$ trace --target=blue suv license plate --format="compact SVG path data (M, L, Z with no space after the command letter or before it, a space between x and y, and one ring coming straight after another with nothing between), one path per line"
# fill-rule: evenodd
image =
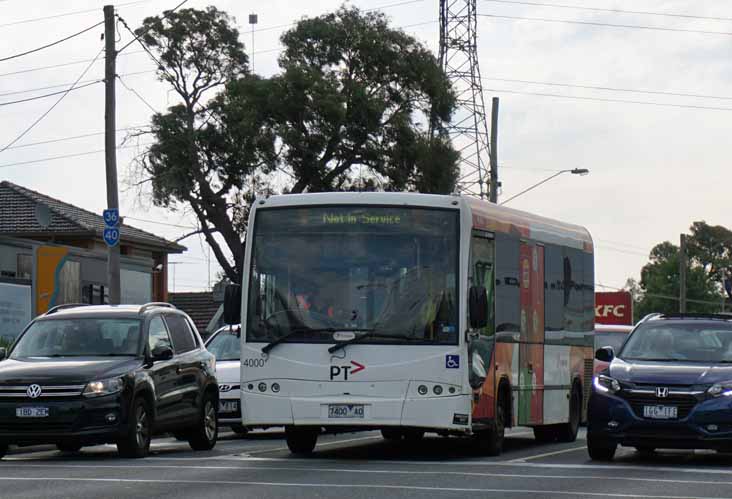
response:
M675 406L671 406L655 405L649 406L647 405L643 407L643 415L645 418L656 419L678 419L678 408Z

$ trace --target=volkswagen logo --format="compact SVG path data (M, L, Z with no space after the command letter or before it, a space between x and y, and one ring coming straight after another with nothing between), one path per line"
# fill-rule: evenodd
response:
M40 397L42 393L42 387L37 384L33 384L29 386L28 387L26 391L26 395L30 398L34 399Z
M669 391L668 387L656 387L656 396L659 398L664 398L668 397Z

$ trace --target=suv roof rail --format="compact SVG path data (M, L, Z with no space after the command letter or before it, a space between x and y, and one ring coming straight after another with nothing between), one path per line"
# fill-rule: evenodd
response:
M158 308L160 307L173 309L177 309L174 305L166 302L150 302L145 304L140 308L139 313L141 314L152 308Z
M668 313L666 314L662 314L661 317L666 318L677 318L700 319L732 320L732 314L714 313Z
M88 304L80 303L69 303L67 304L63 304L55 306L49 309L44 315L50 315L56 313L57 311L69 308L83 307L88 306Z
M639 324L651 319L659 317L663 315L664 314L658 313L650 313L645 316L638 321L637 324Z

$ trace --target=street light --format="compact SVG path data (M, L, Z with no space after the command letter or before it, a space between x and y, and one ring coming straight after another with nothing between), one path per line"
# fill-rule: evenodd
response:
M503 205L519 196L523 195L527 192L532 190L539 186L560 175L564 173L569 173L582 176L589 174L589 170L584 168L576 168L572 169L561 170L556 173L529 187L518 193L506 200L498 204Z

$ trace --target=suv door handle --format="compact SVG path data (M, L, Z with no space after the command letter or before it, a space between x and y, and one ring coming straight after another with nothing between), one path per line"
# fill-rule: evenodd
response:
M176 366L176 374L180 374L182 370L180 366Z

